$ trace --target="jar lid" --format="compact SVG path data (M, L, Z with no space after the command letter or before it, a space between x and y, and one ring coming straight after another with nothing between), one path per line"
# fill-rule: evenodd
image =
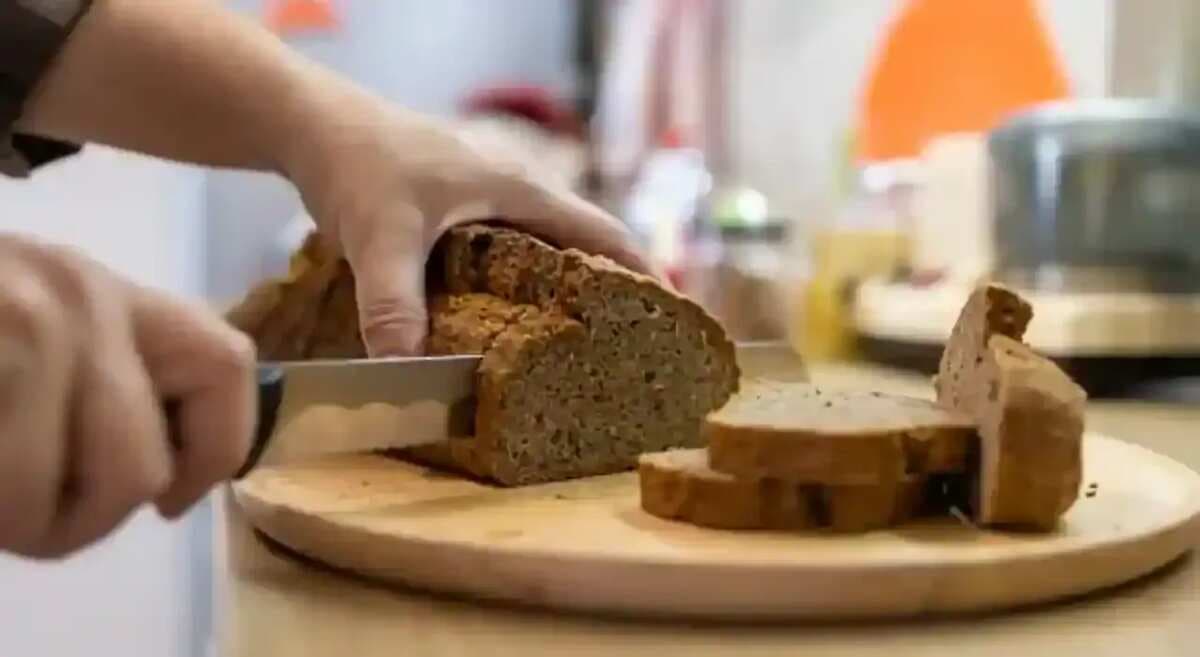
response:
M746 242L757 241L771 243L781 242L787 237L788 221L781 218L772 218L756 224L714 224L707 222L700 222L700 232L708 234L716 234L722 241L737 242Z

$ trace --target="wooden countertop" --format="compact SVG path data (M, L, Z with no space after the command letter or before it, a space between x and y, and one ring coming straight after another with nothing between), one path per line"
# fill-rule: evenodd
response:
M1077 601L982 617L847 625L823 624L760 627L632 622L508 608L379 587L275 554L256 539L235 507L224 494L218 514L216 577L220 654L229 657L377 655L456 656L605 655L671 657L675 655L804 655L808 657L903 657L1045 655L1180 657L1196 654L1200 638L1200 566L1191 555L1145 580ZM1088 429L1144 445L1200 470L1200 409L1122 402L1096 402L1089 408ZM918 377L874 367L813 367L813 380L832 387L870 386L877 389L928 395L928 383Z

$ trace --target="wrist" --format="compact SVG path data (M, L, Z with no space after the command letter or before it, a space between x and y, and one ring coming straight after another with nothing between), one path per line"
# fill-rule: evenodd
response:
M386 187L396 180L390 175L395 167L395 144L397 139L404 141L410 125L409 115L366 90L323 69L317 69L308 74L289 102L285 120L280 122L281 136L278 140L278 172L294 184L321 232L340 239L338 221L373 199L388 194Z
M378 103L366 92L326 71L312 67L299 75L287 97L282 114L271 128L273 147L273 163L278 172L299 187L302 193L320 181L329 179L331 173L345 162L344 154L353 150L355 144L367 140L367 127L379 121L371 116L379 111L373 106Z

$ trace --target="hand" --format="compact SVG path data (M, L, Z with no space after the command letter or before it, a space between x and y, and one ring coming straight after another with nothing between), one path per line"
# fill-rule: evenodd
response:
M355 271L364 338L373 356L419 353L427 326L422 276L430 248L449 227L472 220L504 219L560 245L606 255L634 269L649 273L650 269L620 222L566 190L549 188L518 165L479 152L434 122L400 110L303 57L251 21L208 0L109 0L93 4L32 94L17 125L22 131L77 142L92 141L190 163L278 171L295 183L322 233L341 249Z
M619 221L566 189L553 189L534 179L521 165L477 150L436 122L386 105L352 88L313 103L314 115L303 132L307 137L285 161L284 169L297 185L321 232L339 246L356 273L358 305L364 338L371 356L420 354L427 329L424 278L426 260L437 239L452 226L472 221L500 218L562 246L604 255L636 271L655 274L648 260L639 252L629 232Z
M213 483L232 475L246 454L254 420L253 347L246 338L207 311L124 281L97 263L65 249L3 235L0 239L0 384L0 549L40 558L60 557L104 537L142 503L153 501L166 517L177 516L193 504ZM179 400L179 449L169 446L161 400Z

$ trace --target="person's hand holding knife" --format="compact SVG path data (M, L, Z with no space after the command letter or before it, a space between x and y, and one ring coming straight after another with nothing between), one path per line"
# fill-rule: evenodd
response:
M12 127L15 153L35 166L82 143L93 142L200 165L276 171L296 184L322 235L341 250L355 271L363 335L371 356L419 354L427 326L422 279L426 257L440 235L457 223L500 217L559 244L605 255L642 273L651 270L622 224L572 193L543 186L518 166L488 158L428 118L404 112L301 57L256 25L206 0L104 0L69 2L45 0L0 0L0 37L27 47L0 51L0 78L13 82L0 97L0 117L17 116L12 126L0 124L0 171L5 163L3 134ZM63 556L106 535L144 502L154 502L166 516L178 516L243 462L254 421L254 346L209 310L134 284L72 250L13 236L0 237L0 368L0 549L36 557ZM179 450L168 445L162 399L179 400Z

